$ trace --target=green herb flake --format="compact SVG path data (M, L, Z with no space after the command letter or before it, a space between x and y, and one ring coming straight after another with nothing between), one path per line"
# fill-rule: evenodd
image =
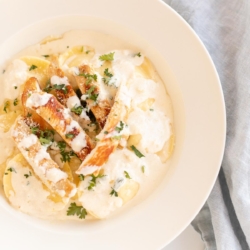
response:
M84 181L85 177L83 174L81 174L77 177L79 177L80 181Z
M115 130L118 131L119 134L123 129L124 128L124 123L121 120L119 126L116 126ZM119 127L120 126L120 127Z
M31 65L29 69L29 71L35 70L37 67L36 65Z
M104 134L108 134L108 131L104 131Z
M92 189L96 186L96 182L98 178L102 178L106 176L105 175L99 174L96 176L92 174L91 176L91 180L89 182L88 190L94 190Z
M110 193L111 197L112 196L118 197L118 192L114 190L114 189L113 187Z
M85 219L85 218L87 214L87 213L86 209L82 206L77 206L75 202L73 203L71 203L67 211L67 216L72 216L76 215L77 216L81 219Z
M5 113L7 113L7 109L10 105L10 102L8 101L6 101L4 105L3 111L4 109Z
M7 171L12 172L13 172L17 173L15 169L12 167L11 167L7 169Z
M49 144L54 141L54 135L56 133L52 130L47 130L49 129L44 130L40 130L39 127L31 127L30 129L32 134L33 134L37 135L41 144L44 145Z
M32 127L30 128L31 130L32 135L33 134L37 134L39 130L39 128L37 127Z
M29 170L29 174L24 174L25 178L28 178L33 175L31 173Z
M63 151L60 152L60 153L62 157L63 158L59 158L63 161L61 162L70 162L72 156L76 156L74 152L72 151L67 151L69 152Z
M134 55L136 58L136 56L141 57L141 53L140 52Z
M68 133L64 136L69 139L70 139L74 137L74 134Z
M137 157L142 158L140 157L145 157L133 144L131 147L132 151L133 150Z
M96 102L99 95L100 94L95 93L96 87L97 86L91 86L87 91L88 98L87 96L87 98L92 100Z
M111 85L110 84L111 77L113 77L113 74L108 71L108 69L107 67L104 71L104 75L107 76L102 78L103 82L107 85Z
M142 173L145 173L145 166L143 166L141 167Z
M18 105L18 99L16 97L13 102L13 105L16 106Z
M81 115L83 108L83 106L77 106L79 107L75 106L71 109L71 113L72 112L78 115Z
M17 86L14 86L14 89L17 89Z
M52 89L50 80L49 79L46 83L46 85L44 89L42 90L45 92L49 93Z
M88 50L84 53L89 54L90 50Z
M32 115L33 114L28 112L27 117L31 117Z
M124 174L127 179L131 179L131 178L127 171L124 171Z
M66 147L66 142L62 141L58 141L57 144L57 145L60 150L60 151L64 151Z
M116 140L120 140L121 139L121 135L117 136L113 136L112 139Z
M69 93L68 92L68 89L67 89L65 84L54 84L52 87L52 89L58 90L62 90L64 93L65 94Z
M43 57L47 58L51 56L49 55L43 55Z
M101 61L110 61L114 60L114 53L116 52L112 52L108 54L101 55L99 58Z
M39 140L42 145L50 144L51 142L51 140L47 138L40 137Z
M86 80L85 84L88 85L94 81L97 81L97 75L95 74L91 74L93 75L86 73L80 73L79 76L83 76Z
M155 110L151 108L148 110L153 111Z

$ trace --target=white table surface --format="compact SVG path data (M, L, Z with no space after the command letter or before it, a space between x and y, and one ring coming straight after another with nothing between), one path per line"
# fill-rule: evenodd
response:
M69 5L66 1L54 0L45 0L41 1L33 0L0 0L0 25L1 29L0 36L0 44L7 38L22 28L32 23L55 15L72 14L81 14L77 4L72 3L76 0L71 0ZM3 228L0 225L0 235L4 235L5 237L0 236L1 240L1 249L8 250L13 250L18 249L24 245L26 250L34 249L34 246L29 244L29 237L39 237L34 234L33 228L29 225L22 225L22 231L17 235L13 235L14 229L22 222L18 221L14 218L5 217L6 212L0 207L0 224L8 225ZM190 225L189 227L171 243L162 250L204 250L204 245L199 236ZM35 250L43 249L36 245ZM52 245L52 249L56 249ZM23 6L28 6L27 8Z

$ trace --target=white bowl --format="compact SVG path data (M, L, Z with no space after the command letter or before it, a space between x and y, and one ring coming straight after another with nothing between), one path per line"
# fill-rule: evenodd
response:
M96 0L83 7L83 16L75 15L61 16L36 23L15 34L0 46L0 65L16 53L27 46L38 42L48 35L58 35L73 29L88 29L106 33L127 41L140 49L153 63L164 82L172 100L173 105L176 139L176 145L170 169L156 190L144 201L111 217L107 220L83 223L73 222L52 222L35 219L20 213L10 207L1 191L0 206L6 208L6 216L11 217L16 216L22 220L17 223L16 234L22 229L23 220L30 223L37 235L42 235L48 240L39 243L43 249L56 243L58 233L63 234L60 238L58 249L67 249L71 246L92 249L159 249L174 239L191 222L206 200L212 188L218 173L223 154L225 139L225 110L222 92L218 76L214 66L205 48L199 39L185 21L166 5L159 1L135 1ZM34 236L30 242L39 242L39 238ZM1 224L2 229L5 224ZM104 11L105 7L108 11Z

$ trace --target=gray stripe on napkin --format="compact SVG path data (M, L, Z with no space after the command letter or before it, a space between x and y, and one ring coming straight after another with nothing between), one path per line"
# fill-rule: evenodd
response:
M201 237L205 244L206 248L206 249L213 250L217 250L215 238L213 229L211 215L210 210L206 202L205 204L199 213L196 217L191 224L198 233L200 233ZM206 221L204 221L204 218L206 218Z
M225 175L223 169L221 169L219 175L219 180L223 197L223 199L228 211L230 221L233 226L233 230L241 246L242 250L249 250L249 247L244 234L241 227L236 215L234 207L232 203L232 202L229 191L226 181Z

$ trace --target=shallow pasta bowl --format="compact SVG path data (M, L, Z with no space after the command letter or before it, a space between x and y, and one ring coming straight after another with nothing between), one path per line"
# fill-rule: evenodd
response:
M135 205L125 208L119 213L106 220L82 223L70 222L52 222L35 219L19 213L10 207L1 193L0 206L5 209L6 218L17 217L21 219L16 221L16 228L13 234L21 234L20 230L24 227L28 230L35 232L33 238L28 240L32 243L41 241L41 235L48 240L41 243L41 250L56 243L58 234L60 234L60 249L66 249L73 246L91 249L107 248L112 249L159 249L170 242L188 225L198 212L209 195L218 173L223 153L225 138L225 111L223 97L219 79L214 66L205 48L196 35L183 19L161 1L142 1L119 1L111 0L105 1L95 0L90 3L74 1L79 9L82 5L81 13L72 7L69 11L79 15L70 15L57 17L36 23L24 29L4 42L0 48L0 64L4 63L10 57L29 45L37 43L48 35L59 35L69 30L76 29L88 29L103 32L129 42L140 49L151 60L165 84L173 104L176 140L176 144L169 171L153 193L149 194L148 198ZM58 9L60 14L65 15L69 9L63 6ZM51 8L56 8L52 3ZM5 224L0 224L3 229ZM27 225L23 221L29 222Z

